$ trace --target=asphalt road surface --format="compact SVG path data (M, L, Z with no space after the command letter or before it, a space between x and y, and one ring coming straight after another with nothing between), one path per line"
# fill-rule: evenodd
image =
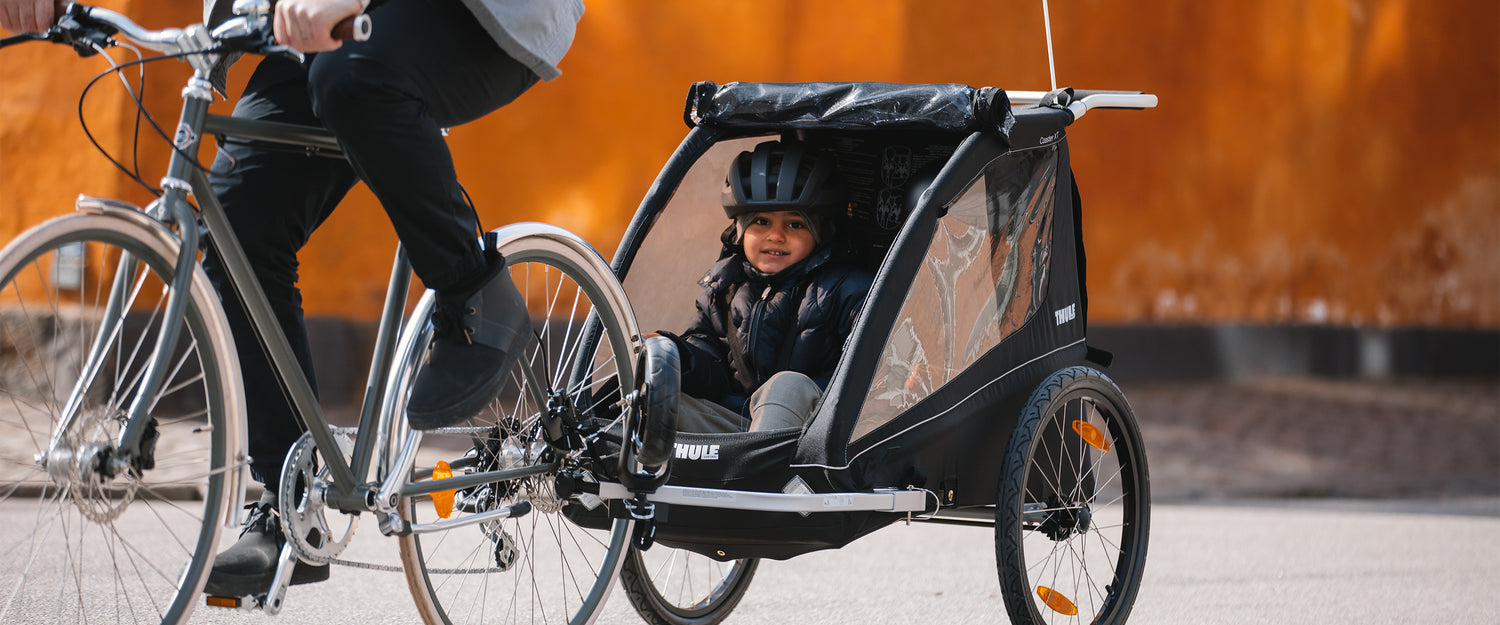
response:
M1154 504L1146 575L1130 622L1161 625L1268 624L1500 624L1500 408L1500 384L1493 380L1348 382L1291 379L1129 387L1150 451ZM965 623L1007 623L995 568L993 533L991 529L920 524L885 528L840 550L812 553L785 562L763 562L744 600L726 621L727 625ZM198 608L192 623L356 625L407 624L420 622L401 573L336 568L330 582L292 588L281 615ZM380 535L372 517L366 516L344 558L395 565L396 544ZM642 624L618 586L598 623ZM25 498L0 504L0 538L25 527ZM13 554L0 554L0 566L16 566Z
M1478 498L1443 502L1306 501L1295 503L1183 504L1154 506L1147 572L1131 621L1164 625L1264 624L1500 623L1500 604L1493 599L1500 582L1500 498ZM763 563L747 595L727 623L738 625L936 623L1007 623L996 577L992 529L917 523L886 528L841 549ZM337 568L330 582L293 588L281 615L198 608L193 623L359 625L420 622L400 573ZM381 536L373 523L365 523L345 555L355 560L395 563L395 545ZM641 624L618 587L598 623Z

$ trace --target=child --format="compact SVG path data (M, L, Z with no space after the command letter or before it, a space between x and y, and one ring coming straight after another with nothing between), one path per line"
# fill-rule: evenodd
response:
M682 375L678 430L688 432L741 432L803 427L831 377L873 278L869 273L846 264L835 253L836 220L848 203L831 160L800 144L769 141L737 156L731 166L722 200L726 215L735 222L723 233L724 255L699 282L705 289L696 301L697 315L681 337L664 332L678 347Z

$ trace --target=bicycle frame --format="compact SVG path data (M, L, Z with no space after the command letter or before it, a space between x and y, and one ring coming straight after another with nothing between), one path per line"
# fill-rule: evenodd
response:
M176 219L184 242L179 268L196 260L198 229L205 227L244 306L261 347L267 351L274 372L298 420L310 432L319 449L338 449L334 434L278 322L223 209L212 190L204 170L195 162L202 135L223 135L284 145L301 146L334 156L342 154L332 136L321 129L269 122L253 122L207 113L208 98L195 97L195 93L210 96L205 76L195 75L186 93L178 127L179 144L171 157L161 202ZM351 463L338 454L323 455L335 488L326 495L329 504L347 512L367 510L375 505L360 489L373 461L378 426L377 419L397 335L402 324L411 274L404 250L398 245L382 312ZM186 189L190 189L198 204L196 219L183 219ZM174 292L185 286L188 272L180 271L173 286ZM141 419L133 409L131 416L132 424Z
M87 15L110 24L120 35L148 49L183 56L195 70L182 92L183 100L161 196L144 209L145 216L174 229L180 246L167 296L165 319L181 319L204 233L221 257L231 287L240 297L258 344L269 357L273 372L295 416L320 450L341 448L245 254L198 158L203 136L212 135L301 148L310 153L342 158L342 151L334 137L324 128L236 118L208 113L214 95L209 77L220 56L213 50L221 37L245 35L246 23L226 23L211 33L202 25L156 31L142 29L121 14L92 7ZM386 412L386 382L394 370L397 342L403 327L412 270L402 247L398 245L382 310L351 460L337 453L323 454L332 487L312 486L312 494L338 510L349 513L386 512L381 528L387 533L443 529L453 522L411 528L393 515L399 499L543 473L556 467L543 465L479 473L439 482L414 483L409 481L421 432L406 433L401 450L381 444L399 437L399 416ZM151 400L165 381L180 329L168 322L156 339L137 397L128 410L127 422L104 465L117 473L130 467L141 455L140 446L150 423ZM103 346L87 355L47 454L58 448L78 413L88 387L109 356ZM120 313L137 260L125 255L117 269L107 309ZM368 482L378 452L389 449L395 457L381 483ZM102 205L133 209L124 203L82 196L77 204L81 211ZM99 329L100 347L119 329L117 313ZM534 396L537 405L544 405L546 397Z
M144 210L148 216L174 228L181 245L167 299L165 319L181 319L204 233L220 255L231 284L243 302L260 346L268 354L276 377L297 419L310 432L319 449L338 449L333 430L321 410L311 386L300 367L222 207L209 184L206 170L197 162L201 140L204 135L231 136L306 149L338 158L343 155L335 139L324 129L271 122L251 121L207 113L214 96L208 77L220 55L207 52L216 41L202 25L159 31L142 31L120 15L103 9L92 10L121 28L122 35L149 49L166 52L202 52L185 56L195 71L182 92L183 100L161 196ZM334 487L326 495L327 503L348 513L375 508L370 489L361 489L364 476L369 476L379 428L378 417L397 336L403 320L411 272L403 249L398 245L381 317L352 462L335 453L324 456ZM178 324L166 323L156 339L139 391L129 408L127 422L106 465L117 472L126 469L140 454L140 444L150 420L151 401L165 380L180 331ZM102 340L82 365L83 374L70 393L48 451L55 450L79 412L85 392L104 363L107 340ZM130 276L138 262L126 255L121 260L106 308L117 313L125 303ZM120 203L81 196L79 209L100 204L116 205ZM98 330L101 340L118 331L118 321L111 321ZM121 316L113 313L105 319L118 320Z
M204 226L212 235L210 241L220 255L231 283L240 295L262 347L268 352L272 368L297 418L311 434L319 449L338 449L332 429L323 414L314 393L277 321L243 250L203 171L190 162L175 170L187 176ZM328 503L344 511L368 510L373 503L357 491L373 460L377 414L406 303L411 271L403 249L398 245L381 316L351 463L346 463L340 454L323 454L335 488L327 496ZM326 131L283 124L244 121L197 111L191 98L185 102L180 127L201 128L203 134L229 135L287 145L301 145L338 154L337 144ZM196 140L191 147L173 155L173 164L197 154Z
M415 457L409 453L399 454L381 484L367 482L381 442L395 439L396 416L384 414L386 381L393 371L398 338L405 323L405 313L412 272L403 247L398 244L381 315L350 463L339 454L323 454L334 489L322 495L327 504L344 512L393 512L399 498L469 487L546 472L550 467L543 465L507 470L485 472L421 484L412 484L403 479L411 470ZM319 449L339 449L333 433L256 277L202 169L184 161L196 156L197 142L173 155L174 163L182 159L185 166L171 170L186 176L199 204L198 215L209 232L233 285L240 295L260 343L270 357L276 375L297 418L310 433ZM343 154L331 134L324 129L275 122L253 121L203 113L187 101L183 114L184 127L201 129L200 135L220 135L289 146L300 146L332 157ZM404 445L409 450L419 445L421 433L412 431ZM536 396L539 406L546 399Z
M297 419L310 433L318 449L339 449L334 430L326 419L238 239L197 158L202 136L214 135L303 148L328 157L343 157L337 142L325 129L276 122L254 121L206 113L212 97L205 70L197 70L185 91L174 150L162 185L164 193L147 211L165 222L177 226L182 245L169 297L168 314L180 316L185 290L197 259L198 241L206 230L248 315L257 340L270 359L274 373ZM398 243L380 319L351 460L346 462L341 454L323 454L333 487L321 495L327 504L344 512L393 512L399 497L420 495L542 473L549 469L544 466L478 473L437 483L409 484L402 478L410 471L414 458L409 454L400 454L382 485L368 482L381 441L394 438L395 418L381 413L386 397L385 382L393 370L397 341L404 323L412 272L404 250ZM125 463L138 449L150 406L139 400L132 408L113 463ZM158 389L166 371L156 365L169 355L176 341L176 327L161 335L146 377L147 389ZM412 433L404 445L413 449L420 440L420 433ZM197 201L196 212L187 199L189 192ZM124 289L127 283L117 280L113 291ZM73 394L81 396L82 384Z

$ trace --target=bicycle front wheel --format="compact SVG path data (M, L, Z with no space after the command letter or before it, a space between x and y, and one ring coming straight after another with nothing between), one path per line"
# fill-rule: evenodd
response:
M594 418L622 401L621 389L635 388L634 364L641 340L622 290L602 259L575 236L547 225L523 224L500 229L500 249L532 314L536 333L498 398L467 424L421 434L414 478L426 478L440 459L449 462L455 474L544 465L576 469L587 463L582 450L564 455L546 443L544 414L561 410L580 420ZM400 503L402 517L414 526L461 519L525 502L531 508L524 515L402 537L399 547L416 604L428 624L529 623L590 623L607 598L627 551L633 523L623 518L605 522L606 529L586 529L568 520L563 506L579 505L579 493L558 494L556 471L456 492L454 504L441 497L412 497ZM397 352L398 364L390 394L395 406L401 406L427 346L430 326L425 323L433 298L428 294L417 307ZM404 419L392 419L397 440L416 440L405 433Z
M1000 481L995 524L997 561L1002 592L1012 623L1023 625L1066 623L1120 625L1128 618L1143 575L1149 529L1149 479L1141 436L1128 402L1108 377L1088 367L1072 367L1053 374L1033 392L1011 438Z
M63 216L34 228L0 252L0 495L0 556L7 564L0 572L0 623L179 623L186 620L197 600L229 508L230 489L239 485L231 457L242 440L239 405L224 389L239 382L239 372L219 302L200 271L193 277L184 319L163 319L178 248L175 239L137 213L121 216L107 213ZM166 380L152 396L141 398L149 408L140 461L130 466L108 466L126 424L129 407L137 400L156 339L165 324L181 324L176 349L165 363Z

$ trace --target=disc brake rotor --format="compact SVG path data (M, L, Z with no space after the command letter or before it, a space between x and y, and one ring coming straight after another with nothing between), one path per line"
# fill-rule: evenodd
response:
M107 461L117 427L113 414L88 412L80 415L74 429L77 434L65 437L62 443L45 458L46 470L52 482L63 489L85 518L95 523L106 524L114 521L134 501L140 482L138 476L123 474L109 479L102 474L101 464Z

